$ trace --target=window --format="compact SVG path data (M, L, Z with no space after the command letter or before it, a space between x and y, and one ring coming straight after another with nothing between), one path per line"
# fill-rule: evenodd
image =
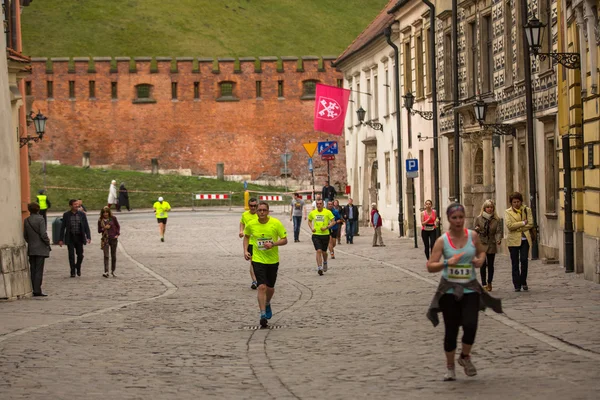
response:
M374 106L374 110L373 115L374 113L374 118L377 119L379 118L379 112L378 91L378 76L374 74L373 81L374 79L373 98Z
M172 100L177 100L178 96L178 83L176 82L172 82L171 85L171 94Z
M358 110L361 106L361 87L360 82L357 82L357 105L356 103Z
M89 88L89 97L91 98L95 98L95 81L90 81L88 82Z
M75 81L69 81L69 97L70 99L74 99L75 97Z
M524 70L525 66L524 57L523 41L522 38L524 34L523 27L525 23L524 19L521 12L521 2L526 0L513 0L513 3L516 16L515 20L516 24L516 34L515 38L516 44L516 72L517 80L524 80Z
M220 101L238 101L240 100L236 97L234 92L235 88L235 82L228 81L224 81L219 83L220 95L221 96L215 100Z
M277 87L278 89L278 96L279 98L283 98L284 96L284 81L279 79Z
M257 80L256 83L256 98L262 98L262 82L259 80Z
M449 146L448 154L449 160L449 182L449 196L452 200L456 198L455 188L454 163L455 163L454 150L453 146Z
M352 98L350 98L349 105L350 110L349 113L349 127L353 127L354 123L353 124L354 112L354 105L355 103ZM350 95L351 97L353 93L352 90L352 81L349 82L349 86L348 88L351 92L350 91Z
M28 96L32 95L32 82L30 81L26 81L25 84L25 92L26 96Z
M140 84L135 87L136 93L136 98L132 101L135 103L155 103L156 101L152 98L153 86L149 84Z
M389 72L386 64L385 73L385 86L384 84L385 90L385 115L387 116L389 115L390 103L390 96L391 86L389 80Z
M425 181L424 170L425 172L424 165L424 151L419 149L419 203L416 204L424 204L425 200Z
M509 200L509 195L515 191L514 184L514 148L511 142L506 149L506 183L507 203Z
M114 99L118 99L118 83L116 82L111 82L111 98Z
M476 86L478 74L477 61L477 38L476 23L477 22L473 21L468 24L468 28L467 47L468 45L467 60L468 70L469 72L467 78L467 86L468 96L471 97L475 95L476 91Z
M343 86L343 79L337 79L337 86L338 88L342 88Z
M557 193L557 176L556 172L557 158L557 153L555 149L555 144L554 133L552 132L546 135L545 146L545 163L546 173L545 178L546 204L546 213L556 213L556 207L557 201L556 197Z
M416 93L416 97L419 98L424 97L424 77L423 54L423 40L422 35L417 35L415 41L415 63Z
M444 55L444 82L445 98L450 99L453 91L452 72L453 59L452 58L452 44L451 33L444 34L444 49L443 47Z
M390 171L391 165L390 152L385 152L384 157L385 155L385 174L386 196L386 204L391 204L391 193L392 191L390 187L391 181L391 169Z
M474 165L473 172L474 183L478 185L483 185L483 152L482 148L478 148L475 155Z
M482 89L482 93L488 93L493 91L494 73L493 48L493 33L492 18L490 14L482 18L482 26L481 49L482 47L481 56L481 67Z
M53 81L47 81L47 98L53 98Z
M404 55L403 53L404 59L404 93L412 92L412 75L411 54L410 41L404 43Z
M302 99L313 99L315 98L316 90L316 85L317 81L313 80L306 80L308 81L303 81L303 88Z
M504 86L511 86L513 83L513 53L512 30L513 25L512 22L512 10L511 1L507 0L504 4L504 51L505 67L504 74L505 72L505 77Z
M546 32L546 38L542 43L542 47L541 52L545 52L548 53L552 52L552 36L547 33L552 31L552 13L551 9L552 1L548 0L538 0L538 10L539 18L541 22L547 25ZM540 72L547 71L553 67L551 57L547 57L545 61L539 60L539 66Z
M528 192L527 181L527 151L525 139L519 142L518 153L518 185L517 190L523 194L524 200L529 198Z
M426 33L427 35L425 39L425 49L426 53L425 57L427 69L426 71L427 83L427 95L431 94L432 90L432 82L431 65L428 63L433 63L436 61L430 60L430 55L431 47L430 39L431 29L427 27Z
M372 105L371 107L372 95L371 80L369 77L367 80L367 93L369 93L369 95L367 95L367 114L366 119L371 121L372 117Z

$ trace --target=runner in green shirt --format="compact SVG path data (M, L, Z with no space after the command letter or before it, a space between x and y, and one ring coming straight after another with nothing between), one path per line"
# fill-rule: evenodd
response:
M245 226L249 224L249 223L258 219L258 215L256 211L258 204L256 198L250 198L248 202L249 210L244 212L243 211L239 225L239 237L242 238L244 237L244 232ZM256 289L258 287L251 260L249 269L252 281L251 289ZM254 243L251 237L250 243L247 248L248 251L252 256Z
M155 202L153 206L159 226L159 230L161 237L161 242L164 242L164 234L165 234L168 215L168 211L172 209L168 202L164 201L163 197L159 197L157 202Z
M324 202L321 198L316 199L316 209L310 212L308 216L308 222L309 228L313 232L312 239L316 253L317 271L319 275L323 275L323 273L327 271L327 264L328 248L330 237L330 233L329 229L336 224L335 217L331 211L323 208Z

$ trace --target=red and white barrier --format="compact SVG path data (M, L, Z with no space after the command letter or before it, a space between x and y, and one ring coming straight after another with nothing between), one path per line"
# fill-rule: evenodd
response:
M283 201L283 196L277 195L260 195L259 198L259 200L266 201Z
M307 194L303 195L300 195L300 198L303 200L312 200L312 194Z
M196 194L195 197L196 200L221 200L228 199L230 195L226 194Z

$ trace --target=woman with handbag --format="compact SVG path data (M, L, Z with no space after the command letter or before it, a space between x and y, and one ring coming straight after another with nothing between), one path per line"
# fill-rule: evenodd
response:
M424 204L425 208L421 215L422 234L421 234L424 245L425 253L427 260L429 260L430 252L433 248L434 244L436 240L436 229L439 223L439 219L437 217L436 211L432 209L432 200L428 200Z
M112 215L110 208L104 207L101 212L98 222L98 232L102 234L101 241L101 248L104 253L104 272L103 276L108 279L109 273L108 267L109 261L109 250L110 248L111 266L111 273L113 277L116 277L115 273L116 265L116 252L118 244L118 238L120 235L120 226L116 217Z
M505 211L505 220L508 230L507 244L509 249L512 267L512 278L515 292L520 292L521 290L528 291L527 277L528 271L528 255L532 240L531 231L534 225L533 216L530 208L522 204L524 199L520 192L515 192L510 195L509 200L512 207Z
M497 252L497 248L500 244L502 239L502 221L497 214L493 200L489 199L482 204L481 214L475 218L474 229L479 235L480 240L486 252L486 259L480 269L481 277L481 283L484 289L488 291L492 291L492 283L494 275L494 266L495 256Z
M45 221L43 217L39 215L40 207L39 203L30 203L28 206L30 216L24 220L24 238L28 245L28 252L30 267L30 272L33 292L33 296L39 296L43 297L48 296L43 293L41 288L43 277L45 259L49 257L49 252L51 251L50 240L47 234Z

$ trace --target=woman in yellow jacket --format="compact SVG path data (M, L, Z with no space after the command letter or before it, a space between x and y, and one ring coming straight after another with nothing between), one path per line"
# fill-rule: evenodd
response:
M531 209L523 204L523 198L522 194L518 192L514 192L509 198L512 207L505 211L505 222L508 229L507 245L509 250L512 267L512 278L514 287L516 292L523 290L528 291L527 279L528 267L528 255L531 244L531 236L530 231L534 226L533 215ZM521 265L519 266L519 260Z

